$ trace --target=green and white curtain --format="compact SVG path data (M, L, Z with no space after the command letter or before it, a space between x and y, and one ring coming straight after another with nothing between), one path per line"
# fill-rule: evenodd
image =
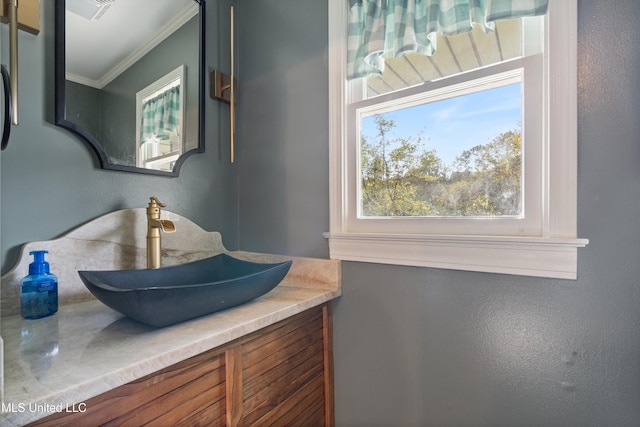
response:
M384 57L391 58L411 52L433 55L436 50L436 33L447 36L471 31L474 24L480 25L485 32L494 31L496 20L542 15L546 13L548 0L349 0L349 7L347 53L347 75L349 80L374 74L381 74L384 70Z
M159 95L145 102L142 108L142 124L141 128L142 136L142 143L151 138L162 138L167 136L167 131L177 133L180 125L180 86L176 86L171 88Z

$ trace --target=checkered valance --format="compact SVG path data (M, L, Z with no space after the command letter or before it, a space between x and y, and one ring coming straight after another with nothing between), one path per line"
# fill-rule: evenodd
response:
M496 20L542 15L546 13L548 0L349 0L348 45L348 78L352 79L373 74L383 74L385 57L396 57L404 53L413 52L432 55L436 52L436 34L453 35L471 31L474 24L480 25L485 32L494 31Z
M177 132L180 124L180 86L176 86L169 89L144 103L142 109L142 122L141 126L142 132L142 137L141 144L151 138L166 138L167 132Z

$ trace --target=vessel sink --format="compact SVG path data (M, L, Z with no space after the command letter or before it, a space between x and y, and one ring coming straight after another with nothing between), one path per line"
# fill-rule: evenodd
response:
M106 271L79 271L79 275L86 286L95 297L109 307L137 321L156 327L166 326L242 304L265 294L279 284L288 272L292 261L269 264L258 263L241 260L225 254L183 264L155 269Z

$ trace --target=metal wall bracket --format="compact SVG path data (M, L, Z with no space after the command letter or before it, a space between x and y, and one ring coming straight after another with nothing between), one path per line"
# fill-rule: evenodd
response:
M217 70L210 71L210 94L211 98L226 103L230 103L231 93L231 83L232 77ZM237 81L233 78L234 90L234 104L237 103Z

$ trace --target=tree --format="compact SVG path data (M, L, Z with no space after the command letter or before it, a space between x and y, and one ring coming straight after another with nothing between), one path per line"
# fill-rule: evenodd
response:
M388 120L378 114L375 119L378 130L378 139L370 144L364 137L361 142L362 206L362 213L366 216L418 216L429 215L431 209L426 200L418 194L419 189L424 187L428 182L438 180L429 173L442 169L441 162L433 150L429 152L423 148L423 138L421 134L415 137L389 139L390 132L395 126L394 120Z
M448 200L451 204L450 209L458 216L507 216L520 214L521 208L521 177L522 173L521 154L522 143L520 130L501 133L488 144L480 145L464 151L457 158L454 164L454 184L448 191L449 195Z
M374 142L363 137L361 143L361 176L362 214L366 216L493 216L518 215L521 210L521 177L522 173L521 156L521 132L517 130L501 133L488 144L479 145L464 151L457 157L452 166L445 166L435 150L426 148L426 141L422 133L408 138L393 137L394 121L379 115L375 117L377 132Z

